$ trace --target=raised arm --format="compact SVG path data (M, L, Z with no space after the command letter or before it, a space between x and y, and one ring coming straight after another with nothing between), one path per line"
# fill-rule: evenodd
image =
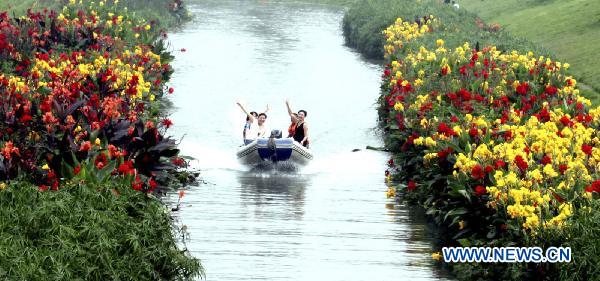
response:
M266 108L264 112L265 113L267 113L270 109L270 107L267 103Z
M254 122L254 116L253 116L247 112L247 111L240 102L235 103L240 107L243 112L248 116L250 122Z
M286 100L286 105L288 112L289 116L291 117L293 122L297 122L298 120L293 114L293 112L291 108L290 107L289 102L290 101Z

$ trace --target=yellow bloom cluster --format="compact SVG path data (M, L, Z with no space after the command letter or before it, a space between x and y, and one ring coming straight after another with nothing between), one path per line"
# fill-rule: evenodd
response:
M126 89L128 84L135 76L137 80L136 94L127 96L132 100L137 99L151 98L150 92L151 86L150 82L145 81L145 68L126 61L133 61L132 58L137 57L136 61L139 61L142 56L150 59L149 63L152 68L160 68L160 57L149 50L144 52L141 47L136 46L134 52L126 51L123 56L123 60L117 58L109 61L100 55L93 56L91 59L85 59L79 56L76 61L68 60L62 60L58 63L52 59L49 60L35 59L32 71L37 77L44 77L44 73L59 77L68 76L74 81L80 80L86 77L97 77L98 74L106 72L107 68L112 74L106 77L107 81L113 81L112 84L113 89L121 89L120 93L122 96L126 95ZM27 86L17 78L12 77L10 81L14 81L17 88L26 88ZM46 82L38 80L31 86L35 88L46 86Z
M383 33L386 39L387 44L384 46L385 52L386 57L392 54L397 50L401 49L405 43L415 39L422 36L426 33L430 31L431 25L436 23L439 21L431 15L430 17L421 24L404 21L400 18L397 19L394 24L388 27Z

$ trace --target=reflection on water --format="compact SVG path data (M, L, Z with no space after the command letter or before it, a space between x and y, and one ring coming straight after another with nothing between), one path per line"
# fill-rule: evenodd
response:
M265 205L281 204L282 203L287 205L290 212L282 212L278 210L275 214L255 214L260 217L265 218L269 218L274 215L282 215L284 219L291 219L298 220L302 219L304 212L305 189L310 183L310 178L305 176L283 172L280 170L275 169L268 171L261 171L243 172L238 175L238 181L240 185L241 191L240 195L244 206L253 205L259 207ZM258 208L254 211L259 211L262 209Z
M198 158L192 165L202 171L202 185L188 188L176 215L181 224L185 224L190 235L189 250L201 259L209 280L445 280L445 275L436 270L431 259L431 243L422 212L386 199L383 173L389 154L364 149L367 145L381 146L381 138L372 130L376 125L376 111L373 105L377 98L380 79L380 66L362 60L360 55L345 47L340 24L344 10L321 5L291 3L284 1L225 0L197 0L189 5L196 18L170 37L174 50L186 48L188 52L176 54L172 84L177 93L170 98L175 106L171 119L175 124L171 133L183 139L180 146L183 154ZM272 129L286 129L289 121L284 103L288 97L295 109L308 109L307 123L311 126L311 146L315 159L306 167L299 169L278 165L252 169L241 165L234 158L240 142L244 117L235 105L237 98L245 101L249 109L260 111L267 102L272 108L267 121ZM168 200L174 204L178 199L175 192Z

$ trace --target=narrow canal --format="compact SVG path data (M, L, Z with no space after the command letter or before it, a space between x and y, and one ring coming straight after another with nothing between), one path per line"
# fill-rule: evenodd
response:
M387 153L365 150L365 145L382 146L381 139L376 132L376 111L374 106L378 93L381 67L366 61L357 53L345 46L341 28L343 10L328 6L270 1L188 0L195 19L170 36L171 47L176 50L175 73L171 84L177 92L170 97L175 106L171 118L175 125L170 134L181 139L182 154L198 158L192 165L202 170L203 183L186 191L180 211L174 212L180 223L186 225L190 236L188 247L202 262L209 280L446 280L445 276L434 267L431 258L431 239L427 236L425 223L420 213L385 198L384 174ZM295 110L308 110L307 122L311 130L312 150L316 157L312 164L295 172L280 169L253 171L236 163L235 152L240 144L244 116L234 103L239 99L251 110L261 112L269 104L268 120L270 127L286 130L289 121L285 107L287 97ZM176 201L177 194L171 194L169 201Z

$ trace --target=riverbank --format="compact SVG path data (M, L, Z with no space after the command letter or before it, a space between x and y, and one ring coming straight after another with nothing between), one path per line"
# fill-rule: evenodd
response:
M386 172L389 185L388 196L423 206L432 220L443 229L447 239L444 246L483 247L540 247L544 250L553 246L571 247L573 260L568 263L441 263L451 268L460 279L509 280L591 280L597 278L591 267L599 261L593 253L600 248L600 241L595 233L599 227L589 219L598 216L598 194L600 190L600 172L596 165L599 160L600 142L597 136L600 123L600 108L594 108L589 100L581 96L576 80L568 75L569 65L548 58L545 51L528 42L514 39L493 26L482 24L466 25L469 13L457 12L450 6L433 1L422 1L418 4L407 1L400 18L385 29L384 56L386 60L379 109L386 145L394 154ZM359 12L368 13L381 8L365 6ZM433 253L432 257L440 261L442 253Z
M160 98L175 91L165 85L173 72L169 64L173 57L165 48L163 25L137 16L116 1L100 2L94 7L73 2L57 12L41 9L14 18L5 13L0 13L0 103L4 105L0 110L0 198L4 220L0 225L0 232L5 239L0 240L0 248L8 250L0 252L0 276L9 280L66 279L186 279L201 275L203 271L199 261L177 245L184 232L174 226L169 211L153 194L170 189L178 180L178 170L185 165L174 140L164 135L172 122L162 114Z
M465 42L469 42L474 46L478 41L481 46L494 45L503 50L516 50L522 52L531 51L541 56L556 58L558 54L565 58L569 56L560 49L555 48L547 49L548 44L536 44L537 37L531 36L526 32L517 33L518 37L514 36L512 30L508 30L497 24L489 24L480 19L478 15L463 9L456 10L451 5L443 4L439 1L423 1L415 4L404 1L382 1L370 0L366 1L357 1L350 5L343 21L344 34L348 45L355 48L368 58L375 59L383 59L385 39L381 31L394 22L398 16L406 20L413 20L417 17L434 13L446 23L446 27L444 36L447 46L454 47L458 46ZM600 103L600 94L591 87L582 87L581 92L595 104ZM576 79L578 74L589 73L589 67L593 68L593 64L589 64L574 74ZM591 61L582 52L578 60ZM560 29L566 34L570 32L567 27ZM562 34L552 34L557 38L562 38ZM571 26L566 23L560 26ZM537 25L529 24L530 28ZM574 47L571 52L576 52ZM591 86L595 87L592 81ZM590 41L590 46L594 45ZM590 81L589 76L586 80Z
M560 59L570 63L573 75L586 84L594 88L595 92L600 92L600 69L597 63L600 59L598 48L600 44L600 2L591 0L573 1L538 1L534 0L524 1L511 0L507 1L496 1L462 0L460 6L475 13L485 21L491 23L498 23L500 27L517 36L527 38L539 45L547 48L557 55Z
M136 0L131 0L123 1L123 0L119 3L121 9L129 10L134 13L136 17L147 19L151 19L154 23L163 28L172 28L177 26L190 19L189 11L186 9L185 4L182 0L154 0L150 1ZM58 11L62 9L65 4L70 2L66 0L24 0L20 1L16 0L7 0L0 3L0 11L9 11L17 15L24 15L29 8L33 11L42 11L45 9L52 9ZM103 1L97 1L99 5L103 5L110 6L114 4L114 0L105 0ZM86 0L84 3L90 4L90 1ZM78 3L81 1L75 1Z

